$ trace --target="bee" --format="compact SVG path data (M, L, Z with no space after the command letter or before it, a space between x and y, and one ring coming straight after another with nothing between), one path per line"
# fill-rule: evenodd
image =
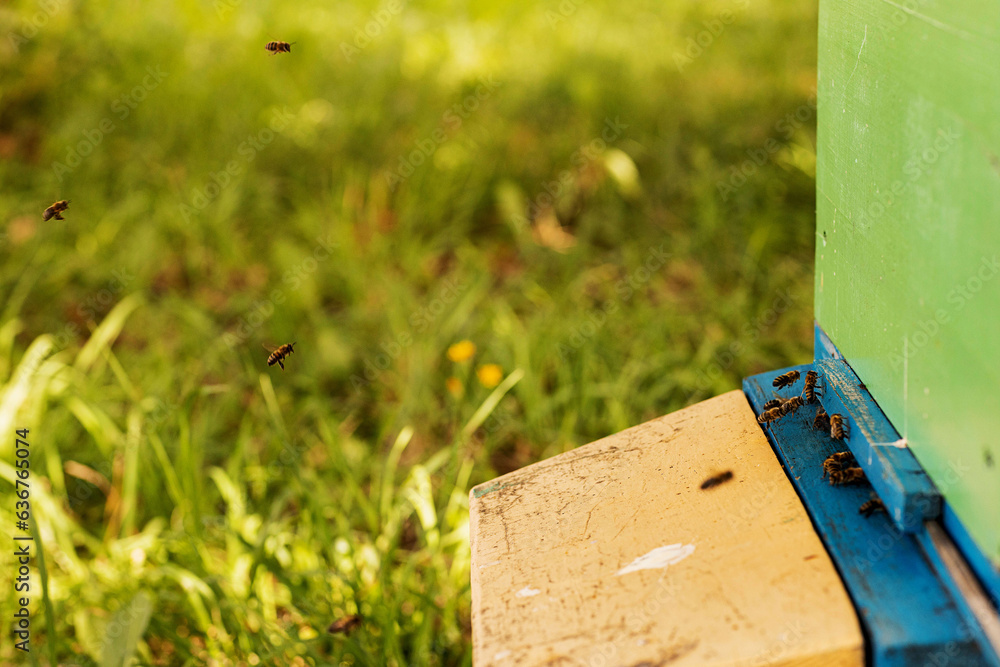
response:
M805 374L803 395L805 396L806 400L809 404L816 402L816 390L818 386L818 372L811 370Z
M841 440L847 437L845 431L846 425L842 415L836 413L830 416L831 434L831 438Z
M768 410L760 414L757 419L758 422L765 425L771 422L781 418L784 414L781 407L777 407Z
M862 514L867 518L877 511L885 512L886 508L881 500L876 498L868 501L861 505L859 509L859 513Z
M824 461L823 466L824 473L823 477L834 472L843 470L846 467L856 466L856 460L850 451L836 452L830 456Z
M794 370L778 376L774 378L772 385L777 388L780 388L793 385L799 379L800 375L799 371Z
M273 55L280 53L290 53L290 49L291 45L297 42L289 43L278 41L272 41L267 43L265 49Z
M783 401L779 409L781 410L782 415L785 415L796 412L798 408L805 404L801 396L796 396L784 401Z
M762 408L762 411L765 412L773 408L778 407L782 404L782 399L772 399L765 403Z
M68 209L68 200L62 200L54 203L43 212L43 220L47 221L54 217L57 220L65 220L60 213Z
M842 470L838 470L830 472L830 485L844 485L861 483L866 481L866 477L861 467L850 467Z
M273 350L267 360L267 365L270 367L277 363L283 371L284 369L283 360L289 355L294 352L293 346L298 343L297 341L290 344L285 344ZM269 350L268 346L263 346Z
M813 425L813 429L824 431L830 431L830 420L829 416L821 406L817 410Z
M334 634L339 633L348 634L360 625L362 620L361 615L351 615L339 619L331 624L328 629L328 632Z
M722 484L732 479L734 475L730 469L726 471L712 476L708 478L701 484L700 488L703 490L709 489Z

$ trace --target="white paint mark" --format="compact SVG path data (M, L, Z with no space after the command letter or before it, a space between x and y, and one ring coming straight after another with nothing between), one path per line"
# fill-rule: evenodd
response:
M504 650L498 652L493 656L493 660L502 660L512 655L512 650Z
M904 363L903 382L904 422L904 428L903 439L905 440L908 435L908 350L908 338L904 335L903 342L903 359Z
M646 569L660 569L679 562L693 553L696 545L683 545L679 543L656 548L644 555L637 558L631 563L617 572L616 577L633 572Z
M873 446L880 447L891 447L903 449L908 448L908 443L906 438L902 438L896 441L884 443L874 443Z
M966 40L973 40L977 38L970 33L948 25L920 13L912 9L888 0L883 0L884 2L901 10L941 30Z
M864 35L862 43L858 54L856 63L854 68L849 78L847 83L845 84L845 88L848 86L854 75L859 65L860 61L860 57L867 39L867 25L865 25Z
M498 560L484 564L478 566L480 570L489 567L497 565L501 563L503 561Z
M527 586L522 589L516 593L516 597L529 597L533 596L538 595L541 591L537 589L533 589L529 586Z

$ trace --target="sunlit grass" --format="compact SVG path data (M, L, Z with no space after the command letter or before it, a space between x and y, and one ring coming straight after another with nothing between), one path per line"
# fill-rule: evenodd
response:
M815 7L777 1L741 13L681 72L675 56L727 6L579 3L406 4L349 60L344 52L380 5L221 1L217 3L60 3L31 39L0 42L0 474L7 489L14 478L13 428L31 428L32 510L46 559L32 563L32 643L38 664L263 664L454 665L470 663L468 491L475 484L738 385L740 377L809 358L813 223L812 118L786 136L779 121L809 101L814 77ZM781 146L723 201L718 186L771 137ZM0 13L0 34L22 31L39 6L24 0ZM298 340L284 370L265 367L268 347ZM72 201L64 222L42 222L41 211L58 198ZM364 622L349 635L327 633L330 623L357 613ZM270 57L262 47L270 38L297 42L291 54ZM14 526L13 504L3 500L0 522ZM0 661L22 660L5 641ZM6 596L0 610L9 619L16 601ZM0 566L12 572L13 557L4 549Z

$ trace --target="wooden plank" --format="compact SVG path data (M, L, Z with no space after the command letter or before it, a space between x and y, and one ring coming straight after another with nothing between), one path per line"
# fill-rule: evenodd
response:
M818 70L817 219L815 317L843 353L994 567L1000 568L1000 395L1000 336L996 335L1000 318L1000 126L1000 13L995 2L976 0L898 2L849 0L820 3Z
M864 665L863 639L855 612L829 558L741 392L736 390L475 487L470 496L474 662L477 666L524 665ZM700 488L705 479L730 469L734 477L710 489Z
M970 634L974 636L979 643L984 655L984 663L992 667L1000 667L1000 619L986 592L939 521L930 521L917 537L928 559L952 595L964 617Z
M845 416L849 425L846 444L864 468L869 481L886 507L898 529L910 533L922 530L924 521L940 517L941 503L940 495L907 446L871 397L866 388L844 360L820 360L815 365L825 390L820 401L828 414L838 413Z
M837 565L862 620L872 664L876 667L898 667L929 664L940 658L949 666L984 665L983 656L975 640L967 630L964 618L922 553L914 537L899 530L887 514L877 513L868 518L859 515L859 507L873 496L870 484L834 487L823 478L822 463L831 454L846 447L812 427L816 407L808 406L773 423L768 435L810 514L817 531ZM762 374L744 380L744 389L755 411L760 413L763 403L774 397L773 377L794 369L803 374L813 366L803 365ZM776 392L784 396L794 395L802 386L800 379L798 386ZM872 427L874 433L883 427Z
M939 514L927 513L925 519L931 519L939 516L944 528L954 541L993 601L995 607L1000 608L1000 567L993 565L972 539L966 528L951 508L942 500ZM843 356L817 323L815 330L815 348L816 364L824 364L843 360ZM905 516L904 503L899 500L900 495L886 490L879 490L879 480L872 482L888 507L891 517ZM896 478L904 478L911 474L912 462L904 457L901 463L895 465ZM862 402L866 411L881 412L879 407L867 391L867 386L860 389L864 398ZM855 454L866 451L867 444L857 439L849 438L847 443ZM896 520L898 526L909 532L905 525L913 526L912 522ZM861 460L869 461L869 454L862 453ZM868 478L876 478L876 474L872 471ZM850 377L857 378L852 369ZM893 436L883 436L883 440Z

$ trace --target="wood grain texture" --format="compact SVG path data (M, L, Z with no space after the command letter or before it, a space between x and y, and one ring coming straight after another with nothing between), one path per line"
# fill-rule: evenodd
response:
M995 568L1000 568L1000 394L1000 197L1000 8L991 0L895 2L891 0L820 1L818 73L817 215L815 317L847 359Z
M473 640L475 665L863 665L863 640L855 612L834 568L741 391L733 391L507 475L473 489L470 499L472 556ZM730 469L734 478L702 491L705 480ZM621 573L644 556L662 566Z
M872 498L872 486L866 482L850 486L832 487L823 476L823 461L833 452L846 450L849 444L833 440L828 433L812 429L817 405L806 406L772 424L768 435L807 509L815 527L836 564L862 620L872 667L904 667L930 665L969 667L987 664L965 617L925 557L914 535L902 532L884 512L865 518L858 512L861 505ZM744 380L744 391L758 413L764 403L775 396L772 378L794 369L803 374L813 366L803 365L760 374ZM871 433L887 433L870 414L864 427ZM803 388L801 384L776 392L785 397L793 395ZM852 417L850 427L861 429ZM859 460L863 468L871 463Z

